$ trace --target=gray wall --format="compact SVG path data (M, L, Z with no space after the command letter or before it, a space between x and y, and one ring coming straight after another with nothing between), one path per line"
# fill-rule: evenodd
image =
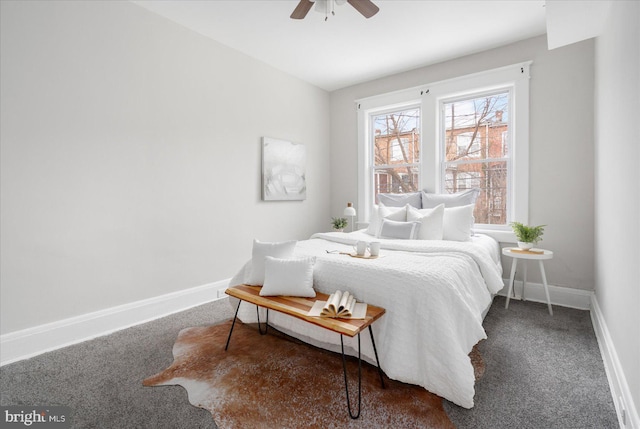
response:
M612 2L609 20L602 34L596 40L596 137L595 142L596 164L595 184L596 194L596 296L614 345L634 402L636 410L640 410L640 336L638 332L640 325L640 256L640 175L638 171L640 163L640 2Z
M332 184L331 207L333 215L339 214L347 201L357 201L357 126L354 100L361 98L416 86L525 61L532 59L530 89L530 146L529 223L548 225L541 246L554 251L554 259L545 264L549 284L592 291L594 287L593 190L593 128L594 42L590 40L551 51L547 50L546 38L542 36L492 50L395 75L336 91L331 94L331 145ZM529 280L540 282L538 270L529 270ZM510 261L504 261L505 270L510 269Z
M249 257L253 237L264 240L301 239L329 227L329 94L236 52L128 2L1 2L1 7L1 309L1 333L5 333L201 285L231 277ZM307 144L308 199L303 202L260 202L261 135Z

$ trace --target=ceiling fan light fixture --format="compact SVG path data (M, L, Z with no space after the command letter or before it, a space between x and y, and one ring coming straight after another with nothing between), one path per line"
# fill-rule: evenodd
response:
M335 15L335 0L315 0L315 11L321 13L325 14L325 21L327 21L329 14Z
M327 21L330 14L335 16L335 5L342 5L348 2L353 7L366 18L369 18L376 14L380 9L370 0L300 0L290 17L293 19L303 19L314 4L316 12L325 13L325 21Z

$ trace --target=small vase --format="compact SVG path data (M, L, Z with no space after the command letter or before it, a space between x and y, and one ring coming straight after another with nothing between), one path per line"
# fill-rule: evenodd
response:
M517 243L519 248L524 250L528 250L532 248L534 244L530 242L522 242L518 241Z
M343 232L343 229L333 228L333 231L336 232Z

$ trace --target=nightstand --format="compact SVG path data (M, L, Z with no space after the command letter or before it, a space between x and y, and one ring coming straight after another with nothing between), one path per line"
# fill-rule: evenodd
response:
M502 254L509 257L513 258L512 266L510 276L506 302L505 308L508 308L509 303L513 289L516 269L519 260L523 260L523 285L522 298L524 301L525 297L524 291L527 279L527 261L530 260L538 261L550 315L554 315L553 314L543 262L545 260L549 260L553 258L553 252L548 250L536 249L530 251L510 247L502 249Z

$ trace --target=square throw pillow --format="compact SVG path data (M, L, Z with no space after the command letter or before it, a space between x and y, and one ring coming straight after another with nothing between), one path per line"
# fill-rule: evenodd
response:
M288 258L292 257L297 241L277 242L261 242L254 239L252 253L252 260L251 267L246 283L250 285L263 285L264 281L265 265L264 266L265 257L269 256L279 258Z
M480 192L480 188L475 188L452 194L443 193L439 194L429 193L423 190L422 193L422 209L434 208L440 204L444 204L446 208L464 206L471 204L475 204Z
M406 221L406 217L407 207L387 207L380 203L377 207L374 207L369 225L366 231L367 234L375 236L379 235L381 225L383 219L387 219L395 221Z
M399 194L395 193L383 194L378 194L378 198L379 202L385 206L390 207L403 207L407 205L420 209L421 207L421 192L415 192L413 193L409 193Z
M443 239L453 241L469 241L471 238L474 221L473 211L474 211L475 204L471 204L466 206L447 208L444 209L443 224Z
M443 203L436 207L432 209L423 209L419 210L412 207L411 206L407 212L407 221L419 221L421 224L416 238L420 240L443 240L443 224L444 212L445 208Z
M397 239L406 239L411 240L417 237L421 222L417 221L408 222L392 221L394 220L383 219L379 236L380 238Z
M308 297L315 297L316 295L313 285L313 274L314 258L281 259L268 256L265 259L265 275L264 284L260 292L260 296L285 296Z

